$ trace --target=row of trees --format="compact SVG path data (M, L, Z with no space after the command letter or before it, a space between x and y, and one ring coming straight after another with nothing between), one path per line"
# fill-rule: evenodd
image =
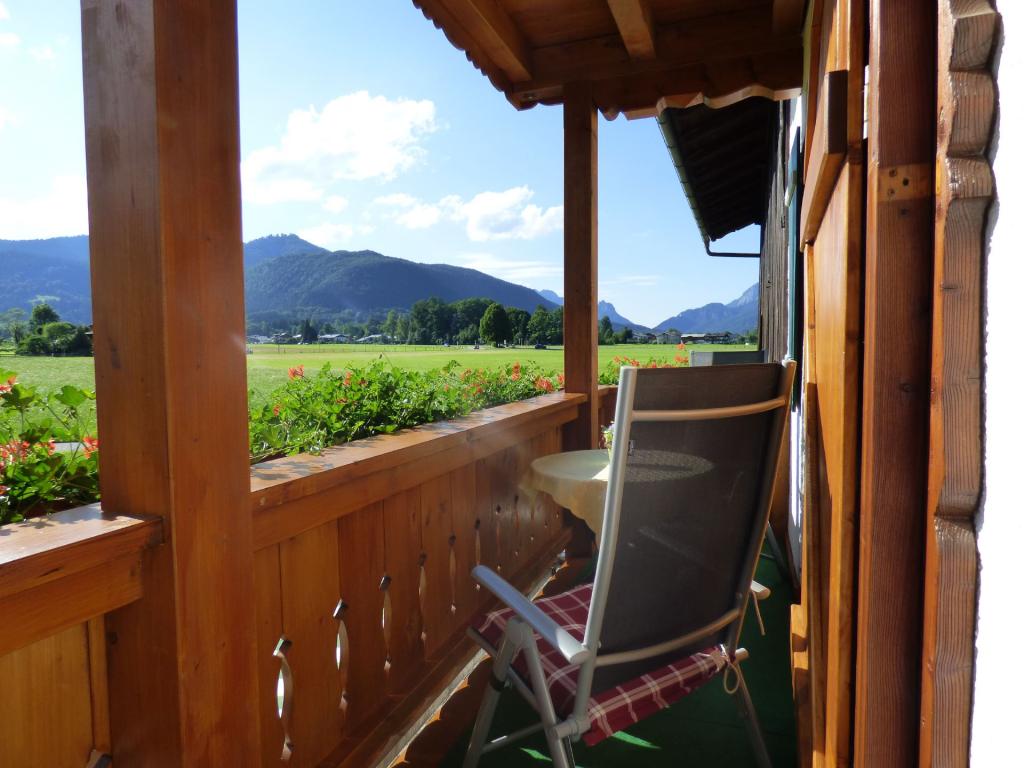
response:
M92 341L89 327L62 321L56 310L46 303L39 303L34 306L30 315L20 308L12 308L0 314L0 340L12 341L18 354L29 355L54 355L87 356L92 355Z
M416 302L407 316L392 310L382 325L382 332L397 340L420 344L443 343L469 344L479 341L494 343L531 343L562 344L562 308L550 311L540 305L532 314L520 308L508 306L482 298L471 298L448 303L438 297Z

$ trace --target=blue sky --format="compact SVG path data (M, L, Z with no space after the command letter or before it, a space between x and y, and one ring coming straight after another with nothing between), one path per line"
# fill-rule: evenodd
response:
M244 239L291 231L331 249L370 249L408 259L470 266L525 285L562 291L562 127L560 107L540 107L518 113L408 0L305 0L298 2L239 0L240 87ZM19 239L85 233L86 225L79 3L73 0L0 0L0 238ZM757 260L707 258L655 120L599 120L599 279L601 296L634 322L653 325L685 308L734 299L757 279ZM756 232L743 232L721 247L756 250Z

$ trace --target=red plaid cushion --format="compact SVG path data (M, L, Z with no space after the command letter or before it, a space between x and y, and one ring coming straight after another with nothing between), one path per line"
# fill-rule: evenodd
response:
M582 738L588 745L592 745L668 706L698 688L726 667L728 660L724 647L716 646L683 658L642 676L592 695L588 703L588 711L592 727ZM561 654L536 634L541 660L554 706L560 717L566 717L572 712L577 687L578 667L570 666ZM583 639L592 592L592 584L585 584L564 593L536 601L536 605L579 641ZM510 608L487 614L478 631L495 649L500 643L506 626L513 613ZM523 678L529 680L525 659L520 653L512 664Z

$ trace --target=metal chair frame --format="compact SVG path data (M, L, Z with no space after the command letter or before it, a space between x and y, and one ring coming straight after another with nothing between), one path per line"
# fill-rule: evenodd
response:
M463 768L476 768L482 754L506 746L543 729L555 768L574 768L571 744L589 730L588 705L595 668L651 659L715 636L728 626L726 653L737 678L738 703L759 767L770 768L771 764L754 707L738 663L749 655L737 646L751 591L738 588L734 606L713 621L686 634L658 644L615 653L599 653L599 642L610 586L617 542L631 426L635 422L664 422L727 419L774 411L772 452L764 471L754 521L761 529L752 538L742 563L744 583L751 583L768 524L768 512L795 369L793 361L784 362L776 398L740 406L682 410L634 410L638 368L622 367L615 417L616 427L600 544L588 620L582 642L575 639L555 621L487 566L474 567L473 578L515 612L497 649L471 627L469 635L494 658L490 684L484 696L474 727ZM573 713L559 720L545 679L535 633L559 651L570 665L579 667ZM487 742L487 738L500 694L510 682L541 717L538 724ZM524 680L511 665L517 651L525 654L529 680Z

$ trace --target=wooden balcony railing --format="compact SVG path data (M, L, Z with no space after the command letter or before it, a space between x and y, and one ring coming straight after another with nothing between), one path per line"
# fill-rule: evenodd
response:
M544 577L569 538L558 510L550 501L527 504L519 498L518 479L532 458L562 450L562 427L577 417L584 395L557 393L482 411L456 421L434 424L329 449L319 456L304 455L267 462L252 468L251 510L254 534L260 730L263 765L369 765L398 748L475 655L463 631L472 616L490 604L470 578L471 567L484 562L524 589ZM118 638L104 631L104 615L138 599L146 588L146 548L160 545L163 535L161 521L104 516L95 505L0 529L0 750L0 765L83 766L92 751L111 752L105 664L119 653Z

